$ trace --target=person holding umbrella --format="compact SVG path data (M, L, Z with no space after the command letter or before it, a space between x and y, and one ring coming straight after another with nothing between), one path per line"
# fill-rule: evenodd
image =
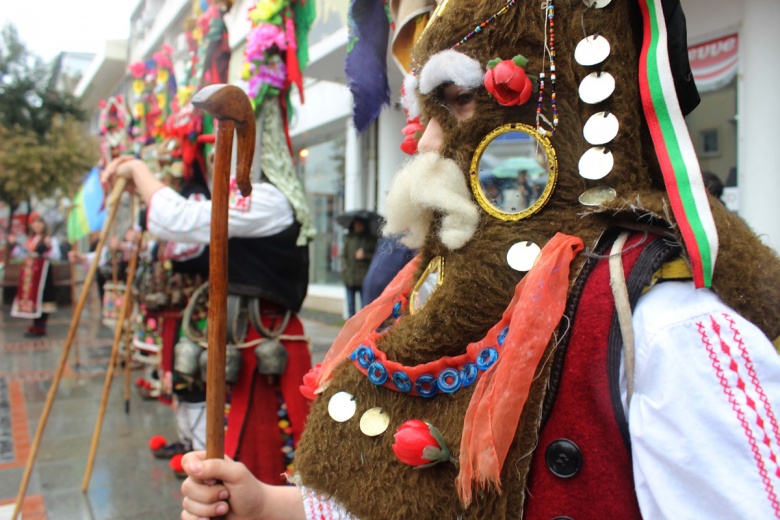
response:
M344 237L344 241L341 253L341 269L343 281L346 288L347 306L348 316L352 317L358 309L356 305L356 295L361 294L361 307L363 303L362 287L364 279L367 273L376 249L377 241L376 235L369 230L369 219L360 216L354 216L347 226L348 232Z

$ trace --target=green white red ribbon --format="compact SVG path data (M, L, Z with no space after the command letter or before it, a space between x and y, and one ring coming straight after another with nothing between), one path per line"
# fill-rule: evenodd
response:
M639 80L643 106L674 214L690 258L696 288L711 286L714 267L718 249L718 236L696 154L677 97L670 65L667 44L667 30L661 0L638 0L643 16L643 45L640 59Z

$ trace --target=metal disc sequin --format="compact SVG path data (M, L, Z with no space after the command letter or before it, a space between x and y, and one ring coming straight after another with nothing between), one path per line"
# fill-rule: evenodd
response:
M576 62L583 66L591 66L596 65L604 61L610 55L610 44L602 35L591 35L580 41L576 46L574 55Z
M579 173L583 178L591 180L597 180L601 179L610 173L614 166L614 157L612 152L603 147L593 147L583 154L579 162Z
M390 419L388 415L379 407L375 407L368 410L361 416L360 423L360 429L363 434L370 437L378 436L385 432L389 426Z
M338 422L344 422L352 418L356 412L356 403L353 396L347 392L341 392L336 393L332 396L328 404L328 413L332 419Z
M507 254L507 260L508 264L511 268L520 272L527 272L532 268L541 251L540 247L534 243L529 241L524 241L515 244L510 248Z
M599 206L615 199L617 195L615 190L608 186L599 186L590 189L582 193L579 197L579 202L586 206Z
M591 8L601 9L609 5L612 0L583 0L583 3L587 6Z
M585 77L580 84L579 89L579 96L582 101L589 104L594 104L599 103L609 98L613 93L615 89L615 78L608 72L601 71L594 72Z
M591 116L583 128L583 134L586 141L592 145L597 146L603 145L612 141L617 135L619 128L619 123L617 118L614 114L606 112L600 112Z

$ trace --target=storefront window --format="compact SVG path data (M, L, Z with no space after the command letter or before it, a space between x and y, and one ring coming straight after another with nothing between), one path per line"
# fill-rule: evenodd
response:
M323 143L311 146L298 152L299 167L317 235L310 246L310 284L341 285L341 280L339 256L341 233L334 220L335 215L343 211L344 205L345 155L346 140L343 135Z
M686 119L693 143L697 153L702 171L707 175L715 175L725 188L720 198L729 209L737 212L737 125L737 94L736 75L738 68L738 35L731 35L708 41L689 47L689 59L694 77L701 97L701 103Z

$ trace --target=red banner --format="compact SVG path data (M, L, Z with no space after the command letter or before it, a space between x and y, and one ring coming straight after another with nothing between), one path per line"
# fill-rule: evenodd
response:
M727 85L736 75L738 68L738 35L734 34L693 46L688 49L690 63L699 92L707 92L719 89Z

